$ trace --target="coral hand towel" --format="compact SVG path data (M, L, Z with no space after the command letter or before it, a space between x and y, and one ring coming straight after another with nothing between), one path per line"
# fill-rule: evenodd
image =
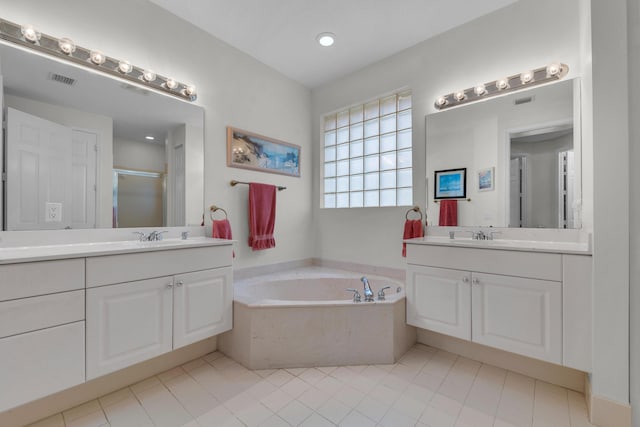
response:
M230 222L226 219L222 220L213 220L212 225L212 238L218 238L223 239L232 240L232 234ZM233 251L233 256L235 259L235 251Z
M458 217L457 210L457 200L440 200L439 225L442 226L457 226L457 221Z
M275 247L275 240L273 235L275 222L276 206L276 187L272 185L253 183L249 183L249 235L248 244L254 250L261 250Z
M408 239L420 237L424 237L424 230L422 226L422 220L411 220L407 219L404 225L403 240ZM403 243L402 254L403 257L406 257L406 243Z

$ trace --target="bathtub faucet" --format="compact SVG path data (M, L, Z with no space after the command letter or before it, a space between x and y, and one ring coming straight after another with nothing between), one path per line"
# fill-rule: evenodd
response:
M374 294L369 284L368 279L364 276L360 278L364 285L364 292L365 302L373 302L374 300Z

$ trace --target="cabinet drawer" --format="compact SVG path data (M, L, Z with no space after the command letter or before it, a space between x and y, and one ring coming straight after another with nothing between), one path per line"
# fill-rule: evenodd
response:
M84 382L85 378L84 345L84 321L0 339L0 377L2 386L0 386L0 412L19 405L51 394Z
M413 264L505 275L546 280L562 281L562 259L560 254L538 253L514 251L437 246L407 244L407 263Z
M69 292L26 298L15 300L0 302L0 338L77 321L84 320L85 290L78 290Z
M232 264L232 248L230 244L225 246L206 247L170 250L106 256L87 258L87 287L92 287L158 277L167 276L188 272L228 266Z
M84 259L70 259L64 260L23 263L0 265L0 301L15 299L80 289L84 289Z

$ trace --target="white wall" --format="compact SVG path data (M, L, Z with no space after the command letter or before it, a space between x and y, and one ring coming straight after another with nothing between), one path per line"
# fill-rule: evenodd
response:
M142 171L165 173L165 146L161 143L150 143L146 142L130 140L114 137L113 154L113 162L114 168L127 169Z
M97 222L99 228L108 228L112 226L112 210L113 204L112 199L113 195L112 188L113 142L113 121L110 117L93 114L57 105L54 105L16 96L7 95L5 101L8 106L19 110L72 128L94 131L98 134L98 162L97 185L99 189L97 204Z
M549 0L521 0L515 4L424 42L344 78L313 90L312 99L314 158L319 159L320 120L322 115L348 105L367 100L399 88L408 87L412 90L413 108L413 165L414 203L424 207L426 202L425 137L425 115L436 111L432 104L437 96L504 76L539 67L554 61L562 61L570 66L569 78L581 75L581 50L579 5L585 3L580 0L555 1ZM405 267L401 255L401 239L405 208L349 209L320 209L320 168L314 164L314 203L316 218L316 252L319 257L399 268ZM588 170L583 173L585 185L589 185L592 180ZM429 210L429 220L437 222L437 213ZM429 177L429 194L433 184Z
M32 0L0 0L1 17L19 23L30 23L43 32L60 37L70 37L79 45L104 51L107 55L128 60L137 65L196 85L198 90L198 104L205 108L204 166L205 170L204 193L205 206L215 204L225 208L229 214L234 236L237 240L235 266L242 267L313 257L311 209L311 196L310 91L268 67L144 0L62 0L51 2ZM302 146L301 155L302 178L296 178L229 168L226 164L226 134L225 127L229 125L248 130ZM277 248L253 253L247 246L248 232L247 186L229 187L231 179L262 182L286 186L287 190L279 193L275 234Z

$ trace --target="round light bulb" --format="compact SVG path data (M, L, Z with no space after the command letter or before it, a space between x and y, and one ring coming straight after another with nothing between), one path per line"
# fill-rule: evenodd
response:
M196 94L196 87L193 85L187 85L184 90L184 94L188 96L195 96Z
M133 69L133 67L131 63L125 60L121 60L118 65L118 71L124 74L126 74L130 73Z
M445 96L441 96L436 99L436 105L437 107L441 107L445 106L448 102L446 97Z
M520 78L520 80L522 84L526 84L532 82L534 79L534 72L530 70L531 71L528 71L521 73Z
M481 96L485 94L487 92L486 87L484 84L480 84L474 87L474 92L477 96Z
M549 65L548 65L546 69L547 77L553 77L559 75L562 70L562 68L561 64L557 63L553 63Z
M176 88L177 88L178 84L175 80L171 78L167 78L165 84L168 89L172 90Z
M151 82L155 81L157 76L156 73L151 70L145 70L142 75L142 79L147 82Z
M495 84L497 89L500 90L504 90L508 88L509 88L509 78L503 78L498 80L497 80Z
M68 55L71 55L76 50L76 46L74 42L71 39L67 38L63 38L58 41L58 43L59 47L62 52Z
M316 39L321 46L326 47L332 46L335 42L335 35L332 33L327 32L323 33L319 33Z
M464 90L461 90L454 93L454 97L457 101L461 101L467 98Z
M106 61L106 57L102 52L98 51L91 51L90 54L90 58L91 62L97 65L101 65L105 63Z
M41 33L34 28L33 25L27 24L21 26L21 33L26 40L33 43L37 43L40 39L41 37Z

